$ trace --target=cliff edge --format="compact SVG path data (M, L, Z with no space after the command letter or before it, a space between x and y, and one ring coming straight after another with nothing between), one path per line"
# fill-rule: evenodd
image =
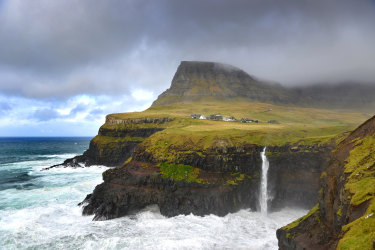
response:
M321 178L321 188L319 192L318 204L305 216L290 224L276 231L280 249L375 249L375 153L375 116L360 126L342 141L332 153L329 166L327 172L323 172Z

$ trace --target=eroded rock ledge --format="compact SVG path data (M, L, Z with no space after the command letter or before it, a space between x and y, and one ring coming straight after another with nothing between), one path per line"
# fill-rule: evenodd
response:
M157 132L164 130L167 125L175 119L167 117L128 119L122 119L112 115L108 115L106 118L106 123L102 126L100 128L97 136L90 141L89 149L84 152L83 154L70 159L65 160L62 164L58 164L45 169L57 167L71 167L75 168L86 167L93 165L103 165L111 167L120 166L131 156L135 147L148 137Z
M260 152L264 150L262 146L246 144L236 147L211 147L199 152L185 151L179 151L176 147L171 154L178 152L178 157L168 162L157 154L147 151L141 143L135 149L130 161L120 167L107 170L103 174L103 183L97 186L92 194L88 195L82 203L84 206L83 215L95 215L94 220L110 219L123 216L153 204L159 205L161 213L166 216L174 216L180 214L191 214L201 215L212 214L223 215L244 208L257 209L261 162ZM268 156L270 160L269 181L274 198L269 205L271 209L278 209L288 205L295 205L310 208L316 201L316 193L318 189L320 173L326 168L326 158L331 148L330 146L322 146L318 147L302 146L296 147L285 146L281 147L269 147ZM177 167L185 172L176 171ZM170 154L164 157L170 158Z

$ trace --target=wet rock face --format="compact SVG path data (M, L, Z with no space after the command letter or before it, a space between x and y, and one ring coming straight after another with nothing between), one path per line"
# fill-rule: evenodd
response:
M277 210L286 206L295 206L310 209L317 201L317 193L320 187L320 174L327 169L329 156L333 146L300 146L296 147L286 146L267 147L267 157L270 163L270 167L268 173L268 186L271 198L273 199L269 201L269 208L272 210ZM264 147L255 145L249 145L238 147L231 147L221 150L210 148L204 152L189 152L185 154L180 154L177 163L195 166L203 170L225 172L240 172L259 179L262 162L260 154ZM133 158L140 161L152 162L158 164L157 160L153 158L152 154L148 153L141 147L137 147Z
M277 230L277 235L280 249L337 249L370 249L374 248L373 235L374 221L373 216L375 209L371 204L375 204L373 189L375 183L374 178L375 167L374 152L375 144L374 140L375 136L375 115L356 129L335 148L330 155L327 171L322 174L321 183L319 189L317 205L315 211L311 210L309 214L286 226Z
M216 176L212 181L205 183L178 181L163 177L157 162L150 153L146 152L140 145L135 150L131 162L123 166L108 170L103 173L104 183L97 186L92 195L86 198L83 214L88 215L95 214L95 219L110 219L123 216L133 211L137 211L149 205L156 204L160 207L161 213L166 216L174 216L180 214L192 214L200 215L211 214L224 215L230 212L235 212L242 208L250 208L256 210L258 206L258 197L260 181L261 161L260 153L264 148L254 145L241 148L228 148L219 152L215 149L210 148L205 152L180 154L174 163L194 166L204 171L206 176ZM320 174L326 165L324 161L328 151L329 147L322 147L306 152L307 148L298 148L293 150L289 147L273 147L269 153L270 165L269 180L274 198L269 205L270 209L277 209L289 205L297 205L310 208L316 200ZM229 185L224 176L230 176L234 173L240 173L245 174L246 178L234 185ZM222 177L217 177L221 173Z
M244 146L219 148L212 147L202 151L188 151L178 148L174 148L173 151L178 153L178 157L174 158L174 163L194 166L203 170L221 172L230 172L234 173L238 172L250 175L258 174L262 161L259 153L263 150L263 147L249 144ZM138 161L151 162L156 164L162 162L159 158L155 157L152 152L147 152L146 148L141 145L135 149L133 159Z
M268 173L268 188L272 199L270 202L271 209L276 210L288 206L292 207L295 206L310 209L317 203L317 193L320 187L320 179L321 173L327 169L329 156L332 149L330 146L318 147L310 149L302 146L294 148L270 147L269 146L267 155L270 165Z
M92 194L87 196L82 203L84 205L83 212L84 215L90 215L95 214L94 220L110 219L120 217L143 208L154 203L158 205L162 214L169 217L184 214L206 215L212 213L222 216L230 212L235 212L242 208L250 208L255 209L256 193L256 180L239 183L238 185L225 185L218 180L216 183L189 183L184 181L176 182L170 179L162 177L157 167L149 163L146 168L143 163L134 161L124 167L107 170L103 175L104 183L97 186Z

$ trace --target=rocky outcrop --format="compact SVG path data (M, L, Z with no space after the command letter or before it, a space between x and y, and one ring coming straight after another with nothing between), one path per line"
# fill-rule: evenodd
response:
M152 117L129 119L118 118L116 115L107 115L105 124L99 129L98 135L91 140L88 149L83 154L70 159L65 160L62 164L55 165L47 168L46 169L57 167L74 167L72 168L87 167L93 165L103 165L111 167L116 166L121 166L132 154L135 147L148 137L155 133L163 130L168 123L173 121L175 119L168 117Z
M106 122L104 122L108 125L112 125L127 124L127 125L134 124L146 124L150 123L155 124L162 124L173 121L175 119L168 117L149 118L145 118L127 119L123 119L112 116L111 117L110 115L106 117Z
M352 132L349 136L342 141L332 153L328 170L322 174L321 187L318 197L318 204L309 214L298 220L278 230L277 234L280 249L335 249L373 249L375 245L375 157L374 151L375 146L375 116Z
M192 213L198 215L212 214L223 215L244 208L257 209L260 177L261 160L260 153L264 147L250 144L242 144L237 147L218 147L216 142L214 146L202 151L194 152L190 150L186 151L178 148L168 149L169 155L164 155L160 158L159 152L152 153L144 148L144 143L137 146L130 162L121 167L108 170L103 174L104 183L100 184L83 202L84 206L83 214L88 215L95 214L94 219L109 219L122 216L152 204L158 204L163 215L168 216ZM283 147L270 147L269 157L270 161L270 181L274 198L269 204L270 209L277 209L292 204L310 208L315 203L320 174L326 167L325 158L330 150L330 146L313 147L301 146L297 147L285 146ZM187 172L198 173L194 178L184 176L181 180L174 174L163 168L167 159L174 159L166 164L170 166L177 166ZM277 163L287 159L285 165Z
M255 208L254 206L257 195L255 191L252 192L248 190L256 190L256 180L252 181L247 177L242 177L250 181L240 181L237 183L230 174L200 172L199 179L205 179L203 183L196 182L178 181L163 177L159 167L156 165L133 161L123 167L107 170L103 175L104 183L97 186L92 194L88 195L83 202L84 207L83 214L88 215L95 214L94 220L109 219L120 217L141 209L149 205L154 204L158 205L162 214L166 216L175 216L181 214L189 214L204 215L212 213L222 216L230 212L233 212L245 207ZM227 182L230 180L234 182Z

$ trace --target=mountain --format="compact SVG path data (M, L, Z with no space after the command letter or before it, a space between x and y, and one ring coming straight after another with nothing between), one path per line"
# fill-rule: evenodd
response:
M375 85L355 83L330 84L321 84L298 87L284 87L279 84L273 84L263 81L258 80L239 68L230 65L212 62L182 61L175 74L172 81L171 87L161 94L152 106L165 105L181 102L189 102L211 100L231 101L240 99L248 101L297 106L334 109L352 109L366 111L372 111L375 107Z
M296 97L296 93L285 88L280 85L273 85L257 80L244 71L233 66L225 64L210 62L182 61L177 70L172 80L171 87L160 95L153 105L163 105L178 102L195 101L204 100L208 98L224 100L223 99L243 98L249 101L258 101L270 103L290 103Z

